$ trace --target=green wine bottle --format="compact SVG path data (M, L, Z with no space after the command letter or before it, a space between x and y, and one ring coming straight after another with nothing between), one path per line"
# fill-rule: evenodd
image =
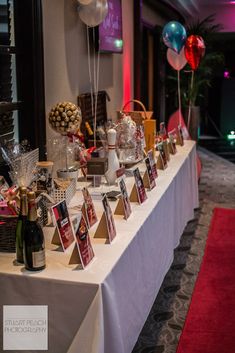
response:
M20 190L20 210L16 227L16 258L17 262L22 263L24 263L23 252L23 242L25 227L28 212L27 195L27 188L25 187L21 187Z
M37 210L35 200L35 192L28 192L28 217L26 223L24 237L24 258L25 268L30 271L36 271L44 269L46 265L45 262L45 252L44 237L42 229L40 225L37 221Z

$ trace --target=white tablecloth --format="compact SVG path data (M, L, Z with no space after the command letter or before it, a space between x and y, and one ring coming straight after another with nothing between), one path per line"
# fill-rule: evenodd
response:
M142 205L132 204L133 213L127 222L120 216L115 216L115 222L117 230L117 236L112 244L94 244L95 260L86 270L80 270L73 266L67 264L66 256L59 251L47 250L47 266L44 271L37 273L28 273L23 267L14 265L14 254L0 254L0 309L4 305L48 305L49 317L49 353L130 353L136 341L164 278L173 260L173 250L177 246L186 223L194 217L194 208L198 207L198 191L196 165L196 152L195 143L187 140L184 147L178 147L178 153L172 157L168 167L165 171L159 171L156 188L147 193L148 197L147 201ZM134 181L131 177L127 182L129 190ZM47 243L50 239L51 231L46 230Z

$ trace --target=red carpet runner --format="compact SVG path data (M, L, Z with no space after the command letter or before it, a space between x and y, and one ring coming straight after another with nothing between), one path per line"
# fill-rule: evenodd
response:
M184 328L178 346L177 353L235 353L235 210L227 209L215 208L209 232L205 253L194 291Z

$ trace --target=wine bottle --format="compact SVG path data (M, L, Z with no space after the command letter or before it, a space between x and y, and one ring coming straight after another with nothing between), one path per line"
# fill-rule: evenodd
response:
M16 258L17 262L22 263L24 263L23 252L23 242L25 227L28 212L27 197L27 188L25 187L21 187L20 190L20 210L17 222L16 229Z
M45 252L44 237L42 229L40 225L37 221L37 210L35 200L35 192L28 192L28 217L26 222L24 238L24 258L25 268L30 271L36 271L41 270L45 268Z

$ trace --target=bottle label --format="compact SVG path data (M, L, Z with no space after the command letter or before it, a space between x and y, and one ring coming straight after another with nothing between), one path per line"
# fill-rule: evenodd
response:
M36 252L32 252L32 259L33 267L36 268L42 267L45 266L45 250L43 250Z

